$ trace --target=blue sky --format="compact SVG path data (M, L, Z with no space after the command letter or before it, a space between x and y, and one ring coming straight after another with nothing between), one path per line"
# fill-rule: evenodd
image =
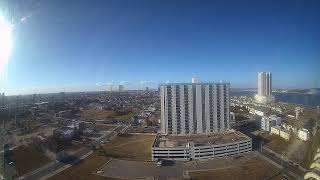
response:
M95 90L105 89L108 84L124 84L129 88L141 88L145 86L155 86L160 82L189 82L192 76L196 75L203 81L218 81L223 80L231 82L232 87L256 87L256 75L258 71L269 71L273 73L274 87L286 88L307 87L320 87L320 1L314 0L269 0L263 1L235 0L203 1L177 0L147 1L133 0L84 0L58 0L52 1L30 0L23 1L14 0L8 2L5 8L10 9L10 19L14 25L13 35L14 39L12 54L10 60L2 74L0 91L4 91L8 94L20 94L64 91Z

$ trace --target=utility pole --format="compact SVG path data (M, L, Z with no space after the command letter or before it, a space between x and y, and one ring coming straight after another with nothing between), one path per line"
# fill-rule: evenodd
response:
M282 152L281 157L281 165L284 170L284 165L282 164L284 164L283 160L284 162L284 158L285 152Z

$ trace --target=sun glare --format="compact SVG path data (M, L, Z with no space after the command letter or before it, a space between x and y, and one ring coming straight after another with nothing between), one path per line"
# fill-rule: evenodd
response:
M0 14L0 72L2 72L9 59L9 58L11 51L12 42L11 35L11 30L12 32L11 25L5 20L4 16L1 16Z

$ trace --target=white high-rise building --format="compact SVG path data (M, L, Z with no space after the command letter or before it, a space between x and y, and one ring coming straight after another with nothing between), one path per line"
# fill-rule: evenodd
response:
M119 91L124 91L124 85L119 85L118 89L119 87Z
M196 77L192 77L192 83L200 83L199 79Z
M271 93L272 93L272 76L271 72L259 72L258 75L258 92L255 97L255 98L258 103L262 103L264 104L272 102L274 102L275 98L273 97Z
M258 75L258 95L263 96L271 95L272 89L272 76L270 72L259 72Z
M208 133L229 130L230 106L230 83L169 83L169 84L160 84L161 106L161 133L166 134L187 134Z

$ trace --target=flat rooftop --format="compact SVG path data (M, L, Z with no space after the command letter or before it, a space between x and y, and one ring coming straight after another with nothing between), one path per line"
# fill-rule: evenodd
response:
M274 127L271 127L276 129L287 133L290 134L290 131L285 129L280 126L272 126Z
M215 133L207 134L203 134L183 135L159 135L159 136L155 143L155 147L186 147L188 143L193 142L195 146L217 145L235 142L237 141L250 140L250 138L244 134L238 131L228 131L224 132Z

